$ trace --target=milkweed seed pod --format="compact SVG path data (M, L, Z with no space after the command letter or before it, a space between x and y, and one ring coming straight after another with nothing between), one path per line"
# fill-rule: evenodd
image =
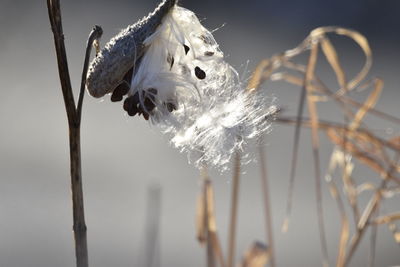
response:
M120 101L125 97L123 108L130 116L141 115L147 120L162 127L163 131L171 135L171 143L182 151L187 152L190 160L198 167L205 163L215 166L221 170L226 169L234 151L243 149L243 145L249 140L265 132L270 126L269 118L277 109L273 106L267 105L272 101L261 92L251 92L246 90L234 68L224 61L224 56L213 36L201 23L193 12L177 5L172 1L164 1L156 10L146 18L123 31L111 40L100 54L93 60L88 76L87 88L92 96L99 97L112 92L111 101Z
M165 0L151 13L136 23L127 27L114 37L112 38L91 63L89 69L87 77L86 85L89 92L92 96L98 98L112 92L116 87L122 83L124 77L137 63L143 54L145 49L144 42L148 37L154 33L164 17L176 3L177 0Z

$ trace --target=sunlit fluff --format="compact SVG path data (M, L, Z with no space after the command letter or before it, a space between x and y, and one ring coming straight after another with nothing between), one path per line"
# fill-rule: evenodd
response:
M184 8L175 6L164 18L161 24L153 34L145 40L146 51L132 79L128 97L132 97L136 95L144 115L148 114L153 123L161 126L164 131L172 136L171 142L176 147L189 154L189 159L198 167L204 164L212 165L220 169L226 169L234 151L243 150L243 146L248 140L265 132L271 126L268 118L276 109L264 94L245 91L236 71L224 61L223 55L211 33L201 25L194 13Z

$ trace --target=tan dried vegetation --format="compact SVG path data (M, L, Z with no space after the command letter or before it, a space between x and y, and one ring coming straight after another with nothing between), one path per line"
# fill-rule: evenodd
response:
M294 126L295 130L287 209L287 215L282 227L283 231L288 231L289 217L292 207L292 199L297 159L300 129L306 127L311 128L312 148L313 152L316 190L316 204L319 221L323 266L329 266L327 243L324 230L321 175L320 170L320 132L324 133L333 146L331 157L325 179L332 197L337 203L341 224L338 252L335 262L336 266L349 266L352 257L366 231L370 228L372 235L370 247L369 265L374 266L376 239L376 227L388 227L393 234L394 241L400 246L400 231L396 225L396 221L400 220L400 212L388 214L380 214L380 207L387 198L395 197L400 191L400 136L393 138L383 138L376 135L363 120L368 113L385 122L400 125L400 119L374 108L383 89L383 80L378 78L366 79L372 64L372 53L366 37L355 31L337 27L322 27L313 30L303 42L295 48L261 61L253 73L248 85L248 90L258 90L265 82L283 81L296 85L302 90L296 117L286 117L280 112L276 117L275 122ZM235 158L233 173L232 205L229 229L228 252L225 259L218 237L212 186L205 167L202 174L204 182L203 190L200 195L197 215L198 239L207 249L207 258L208 266L234 267L236 224L240 169L240 156L239 151ZM243 267L261 267L268 263L275 267L273 238L265 157L263 148L259 148L266 221L266 245L256 242L243 254L242 261L239 265ZM337 50L328 37L331 34L345 36L354 41L362 50L365 56L365 62L360 72L350 80L342 67ZM336 89L329 88L317 75L318 62L321 57L325 58L334 72L338 85ZM329 102L337 103L338 115L343 113L342 122L321 121L317 105ZM353 170L362 164L371 171L366 183L357 184L353 176ZM370 91L369 95L363 103L358 102L351 97L357 90ZM372 191L368 204L363 207L359 202L359 195L366 191ZM308 61L304 64L295 63L293 59L303 54L308 54ZM308 109L309 119L303 116L305 107ZM346 209L346 205L350 205L350 209ZM354 220L352 225L349 220ZM379 181L378 186L374 182Z

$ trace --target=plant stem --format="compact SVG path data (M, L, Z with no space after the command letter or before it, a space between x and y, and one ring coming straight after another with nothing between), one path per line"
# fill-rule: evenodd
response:
M231 214L229 228L228 252L227 267L234 267L235 254L236 234L237 214L238 204L239 186L240 170L241 160L241 156L238 150L235 155L234 161L233 178L232 190L231 207Z
M207 177L205 181L203 182L205 183L204 190L204 198L205 202L204 209L204 217L206 229L207 245L206 243L207 259L207 267L215 267L215 256L214 252L213 247L212 233L210 227L210 219L211 213L210 215L210 210L212 203L210 203L211 198L210 194L210 190L211 182Z
M80 126L76 127L70 127L70 157L71 179L72 198L73 210L73 226L75 242L75 249L77 265L79 267L87 267L88 265L87 233L87 228L85 222L83 194L82 181L81 162L80 139Z
M102 32L101 27L95 25L89 36L87 43L80 90L77 108L75 105L74 97L69 74L67 57L65 48L64 37L62 26L61 12L59 0L47 0L48 13L51 26L54 37L54 41L56 52L59 76L68 120L69 131L70 161L71 188L72 192L73 218L73 227L75 243L76 263L77 267L88 267L87 230L84 213L84 207L82 181L81 153L80 142L80 130L82 106L89 60L92 47L94 41L100 39Z
M266 237L270 258L270 267L276 267L275 261L274 248L275 250L274 244L273 233L272 216L271 207L270 194L268 177L267 172L265 149L261 146L263 141L263 137L260 137L259 144L260 169L261 174L261 178L263 197L265 216L266 229L266 233L267 237Z
M283 232L287 232L292 209L295 180L297 164L298 156L300 135L301 129L301 118L303 117L304 109L304 105L306 97L306 89L303 85L301 92L297 113L297 117L295 126L294 141L292 151L292 155L290 171L290 177L288 191L285 220L282 228Z

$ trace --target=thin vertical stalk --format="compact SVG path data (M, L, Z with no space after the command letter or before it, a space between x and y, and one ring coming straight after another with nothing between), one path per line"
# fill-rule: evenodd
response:
M375 224L374 223L371 227L370 247L369 251L368 262L368 267L374 267L375 265L376 248L377 234L378 226ZM378 206L373 216L378 217L379 215L379 206Z
M211 183L207 175L206 178L204 181L204 193L203 191L204 197L204 224L206 227L206 240L207 240L206 244L207 266L208 267L215 267L215 256L213 248L212 233L210 227L210 206L211 204L209 200L210 200L210 187Z
M310 115L311 124L312 140L312 148L314 163L315 187L318 224L320 233L320 237L321 249L323 261L323 266L329 266L327 244L325 232L325 228L323 215L322 192L321 180L320 167L319 144L318 129L318 119L316 103L313 97L313 91L312 82L314 79L314 73L317 60L318 52L318 44L314 43L311 48L311 51L307 68L305 75L305 80L304 85L307 91L307 98L308 108Z
M263 147L261 147L262 141L262 137L260 137L259 144L260 144L259 148L260 166L261 178L263 198L265 215L266 238L270 257L269 260L271 267L276 267L275 260L274 250L275 248L274 244L273 231L272 217L271 206L269 184L268 177L267 173L266 158L265 152Z
M237 219L238 207L239 185L240 172L241 158L240 152L237 151L235 155L234 162L232 190L231 205L231 212L229 228L228 248L228 252L227 267L233 267L235 258L236 238L236 231Z
M293 197L295 182L298 155L299 145L301 126L301 119L303 116L304 110L304 106L306 94L306 89L303 85L301 92L297 113L297 117L295 126L294 141L292 152L291 166L290 171L290 178L289 183L287 200L286 209L286 213L282 229L283 232L287 232L289 224L289 219L291 214L293 202Z
M378 206L381 198L381 194L380 190L384 188L386 185L386 181L387 180L383 181L379 189L378 188L374 195L371 199L363 213L357 226L357 229L351 240L350 247L349 247L346 259L345 266L348 266L352 257L360 242L367 228L368 222Z
M82 181L81 162L80 139L80 127L70 127L70 158L71 180L72 201L73 207L73 227L75 242L75 249L77 264L78 267L87 267L88 265L87 233L87 228L85 222Z

